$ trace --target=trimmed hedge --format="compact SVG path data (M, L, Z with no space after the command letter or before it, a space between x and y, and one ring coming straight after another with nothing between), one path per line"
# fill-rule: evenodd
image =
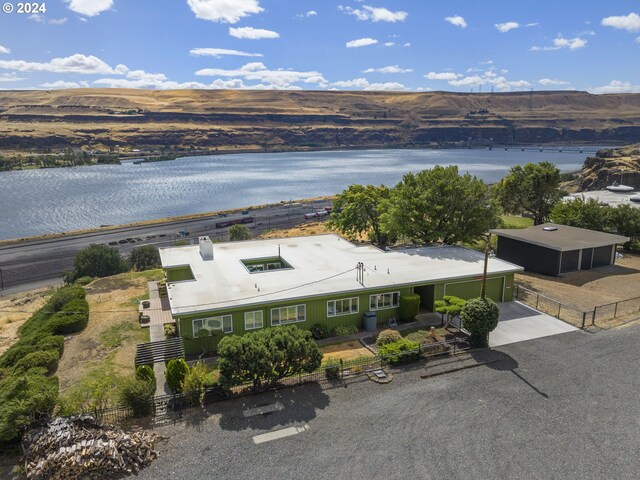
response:
M189 368L184 359L180 358L181 359L171 359L167 364L165 373L167 384L173 393L181 393L183 389L183 385L184 379L189 371Z
M0 357L0 370L3 374L0 378L0 442L12 442L18 440L22 433L37 421L51 413L57 399L58 391L58 378L52 375L57 368L59 359L64 349L64 338L58 334L74 333L81 330L87 325L89 308L85 298L85 291L81 286L73 285L57 289L41 309L35 312L18 330L20 339Z
M388 343L380 347L379 351L379 355L386 358L385 359L390 365L396 365L414 362L418 361L420 357L420 344L409 340L405 338L399 340L391 343Z
M421 297L417 294L407 294L405 295L400 295L399 316L400 320L405 322L409 322L414 320L419 311Z
M337 337L350 335L358 333L358 329L355 325L351 325L349 326L336 326L333 330L333 336L339 336Z
M49 375L53 373L57 369L59 358L58 352L53 350L49 350L47 351L36 351L25 356L18 361L13 368L13 372L17 374L22 374L27 372L33 368L42 367L46 369L46 374Z

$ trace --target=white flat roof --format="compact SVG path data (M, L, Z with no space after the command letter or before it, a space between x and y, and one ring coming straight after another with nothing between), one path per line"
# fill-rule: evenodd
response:
M195 280L168 282L168 292L172 313L176 315L225 309L264 303L363 291L382 288L391 290L402 286L430 283L482 275L484 255L479 252L460 247L450 246L407 248L385 252L373 246L357 246L335 234L314 236L218 243L213 245L214 259L209 261L202 260L198 245L166 248L159 248L163 268L190 265ZM250 273L240 260L278 256L279 248L281 257L294 268ZM509 273L523 271L521 267L496 258L489 258L488 274ZM366 266L362 285L357 280L356 265L360 261Z
M639 196L640 192L613 192L606 190L601 190L597 191L588 191L576 193L563 197L563 201L570 201L576 198L580 197L586 200L592 198L601 203L616 207L623 204L627 204L635 208L640 208L640 202L634 202L630 200L630 197Z

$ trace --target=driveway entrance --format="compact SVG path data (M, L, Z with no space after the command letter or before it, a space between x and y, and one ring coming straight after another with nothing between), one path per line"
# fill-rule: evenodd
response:
M500 309L500 317L498 327L490 334L489 341L490 347L494 347L547 336L579 330L577 328L553 317L544 313L540 312L517 301L497 303Z

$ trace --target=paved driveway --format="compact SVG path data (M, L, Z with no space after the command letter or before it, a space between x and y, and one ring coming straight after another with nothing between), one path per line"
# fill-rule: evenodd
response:
M489 343L491 347L499 346L578 330L577 328L553 317L544 313L540 312L517 301L499 303L500 311L500 317L498 326L490 335L490 339Z

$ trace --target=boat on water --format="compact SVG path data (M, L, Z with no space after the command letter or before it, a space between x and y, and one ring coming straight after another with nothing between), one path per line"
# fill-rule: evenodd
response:
M634 187L620 184L618 182L614 182L613 184L606 187L607 190L614 192L632 192L634 189Z

